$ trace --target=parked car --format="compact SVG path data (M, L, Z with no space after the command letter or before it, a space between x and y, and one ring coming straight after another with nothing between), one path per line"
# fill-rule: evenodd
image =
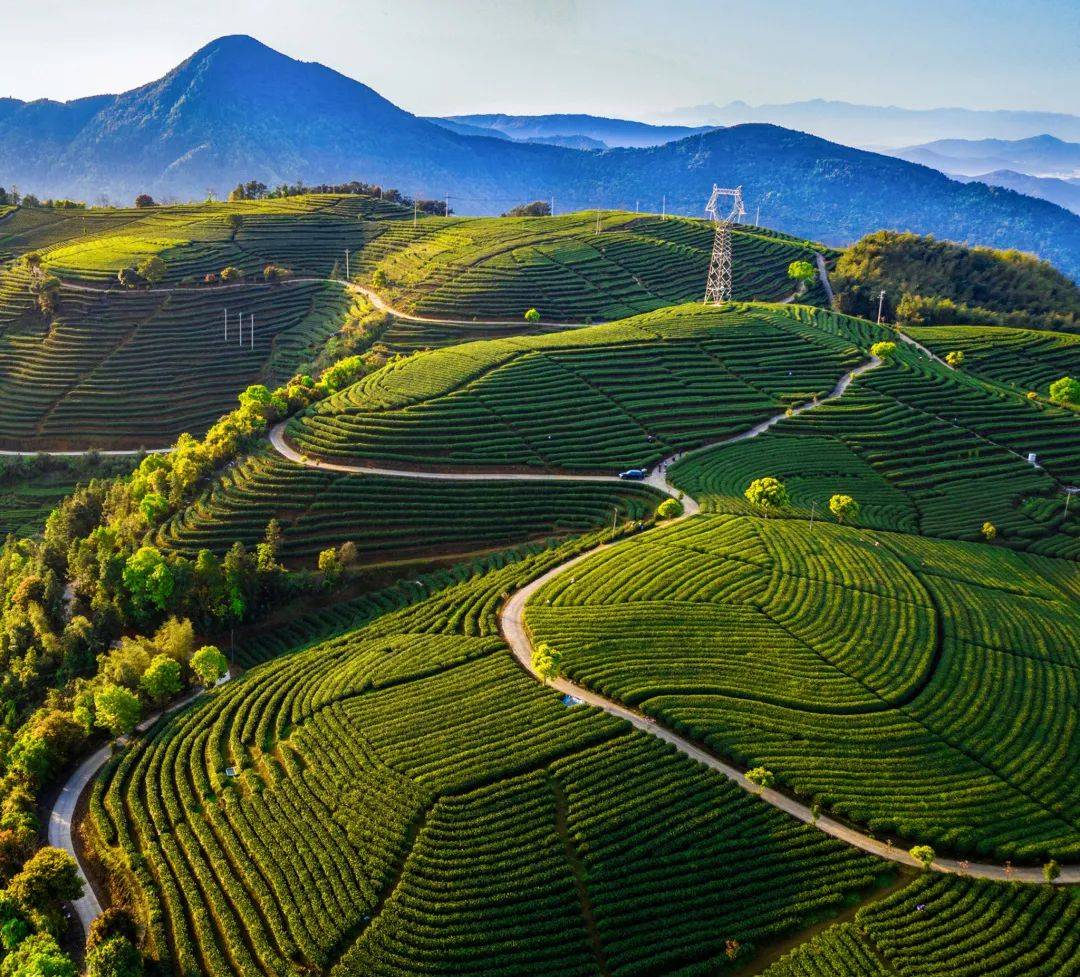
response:
M632 480L642 480L647 476L647 472L645 469L633 468L620 473L618 477L621 479Z

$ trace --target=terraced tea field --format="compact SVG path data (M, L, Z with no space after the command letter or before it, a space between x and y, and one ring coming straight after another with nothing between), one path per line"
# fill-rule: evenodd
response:
M253 383L285 380L320 345L334 333L356 301L339 283L297 282L270 288L251 286L229 290L227 297L210 291L65 292L57 318L47 324L37 315L21 315L0 326L0 393L6 406L0 417L0 447L24 450L78 448L89 445L116 448L155 447L172 442L181 431L200 433L234 404L237 393ZM241 345L237 315L245 316L244 341ZM233 317L225 341L225 310ZM250 339L250 316L254 316L254 346Z
M1080 903L1066 891L1016 887L973 880L936 877L921 879L901 891L859 911L854 922L833 926L765 971L763 977L882 977L894 973L922 977L1005 977L1012 974L1027 977L1055 977L1080 972Z
M148 914L153 950L179 973L288 972L295 964L322 972L391 974L596 973L668 972L724 959L731 940L746 943L790 931L870 884L882 867L872 859L799 824L610 717L586 707L569 706L516 669L499 637L495 612L502 593L590 543L586 539L463 582L327 643L264 665L178 716L152 736L118 757L95 789L90 810L99 841L132 870L131 881Z
M819 524L811 532L805 522L732 516L701 516L605 550L544 586L526 607L526 623L534 639L560 651L564 675L577 683L639 709L745 767L765 766L795 792L863 825L973 855L1044 860L1051 855L1074 860L1080 853L1080 820L1073 800L1080 789L1080 740L1075 731L1080 590L1074 564L983 547Z
M903 346L888 365L858 377L841 400L781 422L764 436L687 458L672 469L672 479L711 511L748 512L742 493L753 478L766 473L784 480L793 499L792 514L807 518L814 503L820 515L833 492L846 492L861 502L863 525L927 535L979 540L984 521L997 526L999 543L1075 559L1080 555L1080 525L1065 516L1063 488L1080 480L1080 426L1071 412L982 381L966 371L952 372ZM1036 469L1025 459L1033 451L1042 467Z
M1047 397L1049 384L1063 376L1077 376L1080 372L1080 337L1072 334L989 326L939 326L910 328L909 334L942 357L956 349L965 355L963 369L987 380L1010 385L1025 393L1033 390L1043 397Z
M415 228L407 222L380 225L381 233L364 248L357 265L397 307L426 317L517 318L535 306L547 320L584 322L622 318L670 305L701 299L714 233L707 221L603 212L597 233L597 212L584 212L553 218L485 219L428 219ZM835 259L836 251L766 229L746 226L733 231L734 271L733 291L735 300L782 301L795 290L786 272L793 260L812 260L816 251ZM816 283L800 300L809 304L828 305L822 287Z
M779 411L831 390L839 377L866 357L859 349L860 337L838 327L836 315L813 310L778 306L715 307L692 305L580 330L543 336L472 343L418 355L381 370L296 418L286 430L290 442L309 455L369 461L389 458L397 464L474 466L481 469L508 466L595 471L650 464L667 455L740 432Z
M269 519L278 518L282 532L282 557L292 560L311 560L323 549L352 539L364 563L426 553L470 552L543 536L563 536L610 524L615 516L624 521L650 518L661 497L651 489L634 483L438 482L377 476L342 474L300 466L274 455L256 455L223 473L209 491L159 531L159 545L192 554L204 547L221 554L238 539L250 547L261 540Z

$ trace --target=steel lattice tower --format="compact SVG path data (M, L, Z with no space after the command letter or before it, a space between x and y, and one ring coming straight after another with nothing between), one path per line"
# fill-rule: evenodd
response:
M709 267L704 304L718 304L732 300L732 261L731 228L745 213L741 186L731 189L724 189L714 185L710 198L705 209L715 227L714 243ZM718 213L717 204L721 196L732 197L732 206L730 212L722 216Z

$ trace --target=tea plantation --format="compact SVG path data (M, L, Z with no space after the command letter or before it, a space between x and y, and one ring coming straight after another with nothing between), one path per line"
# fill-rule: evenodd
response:
M207 493L160 530L158 544L192 554L203 548L221 554L238 539L250 547L261 540L270 518L280 520L283 558L310 561L323 549L351 539L356 545L360 559L366 563L426 553L460 553L485 549L532 537L569 535L611 522L649 518L661 498L653 490L633 483L442 482L368 475L351 475L303 467L272 454L254 455L223 474Z
M836 315L803 308L755 305L721 309L696 303L605 325L536 337L471 343L419 354L376 373L293 420L287 436L299 449L316 456L484 467L513 466L600 471L649 464L672 453L738 433L781 410L832 390L839 377L866 357L859 349L860 337L839 327Z
M115 761L91 797L91 821L109 863L128 876L147 915L154 952L181 973L290 972L294 965L339 973L613 973L669 972L725 959L730 940L745 946L794 929L873 883L881 864L785 816L620 722L541 688L514 666L499 637L495 613L502 593L590 543L586 539L459 583L325 644L271 662L182 713Z
M633 706L747 767L765 766L794 791L871 828L975 856L1076 860L1080 853L1080 739L1075 735L1080 583L1074 564L968 544L865 531L824 523L731 516L703 516L608 549L540 589L527 608L526 622L535 639L559 650L567 678Z

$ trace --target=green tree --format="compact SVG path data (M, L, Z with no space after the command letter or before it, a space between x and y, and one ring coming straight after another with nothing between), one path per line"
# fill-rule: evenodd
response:
M1061 869L1059 863L1052 859L1043 865L1043 874L1044 880L1048 883L1053 883L1061 874Z
M551 216L551 206L549 201L537 200L532 202L518 205L505 212L500 216L507 217L534 217Z
M1060 405L1075 406L1080 406L1080 381L1066 375L1050 384L1049 393L1051 401Z
M30 918L37 928L59 933L62 926L62 902L78 899L83 893L83 885L76 862L67 852L55 847L43 847L36 852L12 879L7 888L6 895L17 908Z
M998 531L995 525L989 521L985 521L981 528L981 534L987 542L991 542L998 536Z
M235 266L227 266L219 273L220 281L228 283L241 281L244 276L243 270Z
M754 479L744 493L746 500L752 505L764 511L766 516L772 511L780 509L789 505L790 501L788 493L784 484L774 477L768 476Z
M524 313L524 320L531 323L540 321L541 317L539 311L535 308L531 308Z
M562 659L561 653L546 643L540 643L532 650L531 659L532 669L545 683L561 675Z
M948 352L944 358L946 363L951 367L958 370L963 363L966 355L960 349Z
M243 216L239 213L233 212L226 215L225 220L226 226L230 229L231 235L234 239L242 227L244 222ZM232 199L231 193L229 198Z
M377 289L381 289L386 287L388 283L388 277L386 273L382 268L377 268L372 275L372 286Z
M909 850L909 855L922 866L923 870L929 869L936 857L936 853L932 847L928 845L916 845Z
M156 203L151 195L145 193L137 195L134 202L136 208L143 209L156 206Z
M747 771L745 775L746 779L757 786L759 794L765 790L772 787L775 782L775 777L773 773L763 766L758 766Z
M191 663L192 669L202 685L207 688L213 687L226 673L228 669L228 663L225 656L216 646L208 645L201 648L192 656Z
M180 663L162 653L153 658L140 680L140 688L156 703L161 705L169 698L180 691L182 684Z
M130 911L123 907L117 906L112 906L103 910L99 916L94 919L89 928L86 943L87 951L116 936L122 936L133 943L137 942L138 934L138 928Z
M194 628L190 620L171 615L157 630L154 635L153 642L154 647L161 653L182 665L187 663L191 657L194 650L195 642Z
M682 503L678 500L674 498L667 498L659 504L656 511L656 515L658 519L665 520L678 517L683 514L684 509Z
M116 935L95 946L86 953L86 977L139 977L143 972L142 958L137 949L129 939L121 935Z
M897 349L897 343L890 341L880 341L873 344L870 349L872 355L881 359L887 359L893 356Z
M318 558L318 569L323 575L327 585L333 585L340 578L342 570L341 562L337 551L333 546L320 551Z
M342 358L322 372L321 379L329 393L334 393L351 385L365 373L365 367L362 357L358 355Z
M151 284L156 284L163 280L167 273L167 266L165 261L158 255L151 255L146 258L136 266L136 271L143 279Z
M155 492L149 492L139 501L139 507L148 524L153 526L159 523L169 513L169 504L165 497Z
M141 610L152 608L163 611L174 588L174 578L165 559L157 548L150 546L141 546L125 563L123 573L123 582L134 604Z
M790 263L787 270L788 277L798 283L800 288L800 293L805 291L809 285L816 277L816 270L814 266L811 262L804 260L795 260Z
M96 724L107 729L115 735L130 733L138 723L141 715L141 706L137 696L126 688L112 684L106 684L94 693L94 707Z
M834 494L830 499L828 504L830 510L840 523L857 520L861 510L860 504L851 496L843 494Z
M54 937L47 933L39 933L22 940L14 950L0 963L0 977L77 977L78 971L73 961L61 950Z

